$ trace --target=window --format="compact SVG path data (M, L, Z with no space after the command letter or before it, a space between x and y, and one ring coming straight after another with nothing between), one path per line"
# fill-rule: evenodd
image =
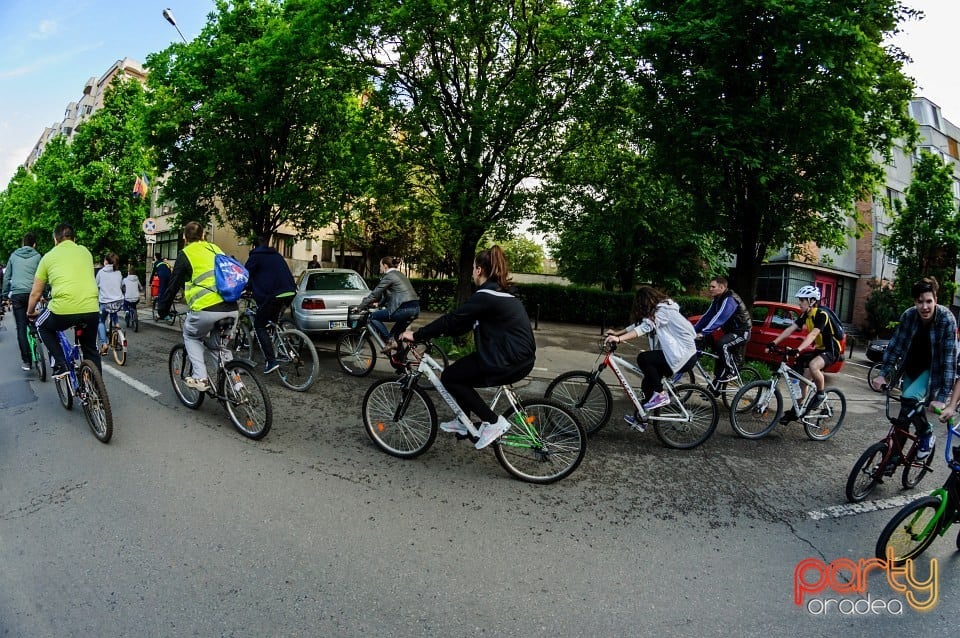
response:
M933 127L938 130L942 130L942 125L940 119L940 108L925 100L915 100L910 103L910 115L921 125L928 125Z

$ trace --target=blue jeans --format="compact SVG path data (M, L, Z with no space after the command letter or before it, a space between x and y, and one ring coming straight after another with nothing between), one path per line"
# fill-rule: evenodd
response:
M904 375L902 379L901 412L901 418L908 412L915 407L917 403L926 397L929 383L929 371L924 371L917 376L913 378ZM914 423L918 435L925 435L931 433L933 428L924 411L914 416Z
M392 313L386 308L382 308L374 311L369 315L368 320L369 324L385 342L391 337L395 338L407 328L413 320L419 316L420 308L418 302L406 302ZM392 321L396 322L391 331L388 331L383 321Z

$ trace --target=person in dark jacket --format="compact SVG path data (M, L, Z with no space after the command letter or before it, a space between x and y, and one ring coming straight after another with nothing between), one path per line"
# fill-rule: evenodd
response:
M502 249L496 245L477 254L474 261L473 281L479 288L462 306L413 332L407 330L400 337L406 341L419 341L445 335L452 336L464 334L473 328L475 351L449 365L441 374L441 382L468 416L474 412L482 420L479 439L475 447L481 450L507 431L511 425L502 415L498 416L479 395L475 388L496 386L516 382L528 375L534 366L536 354L536 344L527 313L521 302L511 292L508 265ZM464 435L468 433L466 426L457 419L439 425L444 431Z
M401 260L393 257L384 257L380 263L381 281L361 302L358 309L362 310L377 302L382 306L368 316L370 325L386 343L385 355L396 348L396 337L400 334L419 316L420 308L418 296L409 279L398 270ZM383 321L395 321L392 330L388 331Z
M2 299L9 299L14 315L18 345L20 350L23 371L31 371L32 363L32 355L27 337L27 330L28 322L26 313L29 296L33 286L34 278L41 256L36 249L36 238L34 233L28 232L22 237L22 246L11 254L2 277Z
M733 371L736 367L734 357L736 350L739 346L748 342L751 334L751 319L749 311L741 298L728 287L728 279L719 275L710 281L708 290L712 300L707 312L698 320L694 327L698 338L710 337L715 351L719 356L715 370L716 383L725 383L734 379ZM718 337L714 334L719 328L724 334Z
M256 237L254 250L251 251L245 266L249 273L248 287L257 303L257 310L254 322L254 327L266 360L263 373L271 373L280 366L265 327L269 321L277 322L286 305L292 301L296 291L296 283L287 262L277 250L269 246L269 238L263 235Z

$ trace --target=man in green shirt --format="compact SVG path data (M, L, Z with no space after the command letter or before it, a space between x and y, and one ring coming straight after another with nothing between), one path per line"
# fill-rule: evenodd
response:
M31 318L36 316L36 305L48 283L52 289L47 309L35 320L39 335L55 363L52 373L53 378L60 378L68 372L64 353L56 333L83 323L88 327L81 333L80 342L84 358L93 362L100 370L102 361L96 347L97 327L99 316L98 288L96 283L92 256L88 249L75 243L74 227L67 223L60 223L54 231L55 247L42 257L38 265L26 312Z

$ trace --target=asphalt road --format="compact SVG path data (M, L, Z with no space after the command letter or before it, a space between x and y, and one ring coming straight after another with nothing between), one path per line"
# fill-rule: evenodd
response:
M912 609L878 569L870 573L862 593L808 592L800 606L793 604L795 569L801 560L867 559L895 504L936 487L947 474L940 458L935 473L905 498L898 485L885 485L862 512L843 507L845 478L859 453L886 431L879 396L868 390L856 356L830 381L848 396L848 422L827 442L809 442L799 426L779 427L764 441L742 441L723 419L713 439L694 451L663 449L653 433L634 434L616 418L590 441L587 457L572 477L551 486L534 486L512 480L492 455L443 435L421 458L407 462L384 455L366 438L360 418L361 397L373 378L350 378L337 371L330 339L318 339L322 378L308 393L297 394L268 378L276 418L272 432L258 443L234 432L222 408L208 401L195 412L178 403L167 376L167 354L179 335L148 324L130 338L129 363L122 369L104 364L117 430L109 446L94 440L80 411L64 411L53 388L20 371L10 315L0 328L0 636L513 636L799 636L940 634L952 632L959 583L953 531L933 545L917 567L920 576L937 559L937 605L925 614ZM538 366L522 393L541 394L548 379L568 369L592 367L599 328L540 325ZM840 573L835 584L849 583L851 573ZM893 609L875 613L879 600ZM628 412L621 400L614 413Z

